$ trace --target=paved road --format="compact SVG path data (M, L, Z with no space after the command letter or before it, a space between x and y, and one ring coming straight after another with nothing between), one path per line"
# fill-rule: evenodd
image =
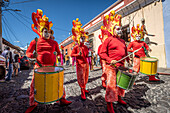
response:
M107 113L106 107L106 103L104 97L105 93L105 89L101 85L101 79L100 79L102 71L98 68L91 72L90 71L89 80L87 84L87 89L91 92L87 96L87 101L81 101L80 96L80 89L77 82L75 70L72 70L71 67L65 67L64 73L65 77L64 84L66 92L66 98L74 102L70 106L60 107L58 103L49 104L45 105L40 103L37 108L32 113ZM170 76L166 75L160 75L161 83L152 83L148 82L148 78L142 74L137 78L136 83L132 90L126 92L124 99L128 104L124 106L117 103L114 103L115 112L118 113L170 113ZM18 77L13 78L15 82L10 82L0 83L0 113L22 113L28 108L29 104L28 102L29 98L29 88L31 81L32 69L28 70L24 70L20 73ZM157 71L160 71L170 73L170 70L166 69L161 69Z

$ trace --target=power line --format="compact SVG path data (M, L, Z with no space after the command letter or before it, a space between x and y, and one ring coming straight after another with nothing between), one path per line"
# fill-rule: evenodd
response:
M20 22L30 30L32 31L32 29L30 28L23 22L19 19L13 14L9 11L6 12L8 12L13 16Z
M22 13L19 13L15 11L13 11L17 14L30 24L31 24L33 23L29 22L22 17L24 17L30 20L31 18L21 14ZM54 25L53 28L61 31L69 32L70 34L71 31L59 28L55 27ZM14 16L14 15L13 14L13 16Z
M53 26L53 28L61 31L69 32L70 33L72 31L66 30L59 28Z
M30 24L30 25L33 24L24 18L23 17L25 16L14 11L16 14L22 18L24 19L22 20L24 20ZM22 16L21 17L21 15L22 15Z
M8 41L12 43L13 42L8 31L6 26L3 25L2 27L3 27L6 38L8 39ZM5 23L3 18L2 18L3 23ZM8 34L8 37L7 34ZM9 35L9 38L8 38ZM7 33L6 33L7 32ZM10 39L10 40L9 40Z
M15 39L19 41L15 34L10 28L7 23L6 24L7 21L5 17L6 16L3 16L5 20L4 21L5 24L9 30L13 35L15 38ZM22 43L20 42L19 42L22 47L24 47ZM5 22L5 21L6 21L6 22Z
M30 20L32 18L30 17L29 17L17 12L18 11L12 10L10 11L13 11L19 15L20 15ZM13 9L11 7L8 8Z
M16 2L11 3L11 5L13 5L23 3L30 2L41 1L39 0L26 0L28 1Z

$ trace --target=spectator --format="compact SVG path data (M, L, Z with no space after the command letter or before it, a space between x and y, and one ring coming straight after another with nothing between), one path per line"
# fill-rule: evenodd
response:
M91 56L92 54L91 59L91 71L95 70L93 69L94 61L93 51L91 51Z
M66 52L65 58L67 67L69 64L69 57L67 53Z
M6 76L6 81L10 81L12 77L13 68L13 64L12 51L11 53L9 46L7 49L8 51L6 57L6 59L7 57L9 61L8 72Z
M7 56L8 58L7 54L10 48L8 47L7 46L3 52L2 51L2 56L5 57L6 61L6 68L8 68L8 60Z
M96 54L94 50L93 52L93 57L94 65L96 65Z
M18 56L19 54L18 61L19 65L18 70L18 72L22 72L20 70L21 61L19 60L23 59L21 57L21 53L19 51Z
M99 63L100 66L100 56L97 54L96 67Z
M14 76L18 76L18 72L19 64L18 60L19 56L17 51L15 49L14 54L14 63L13 64L14 68L12 69L14 69L13 74L14 72Z

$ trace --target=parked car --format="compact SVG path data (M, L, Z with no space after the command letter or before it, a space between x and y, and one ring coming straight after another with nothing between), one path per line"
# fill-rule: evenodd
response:
M31 66L30 62L27 56L23 56L20 61L21 61L20 66L21 69L29 69Z

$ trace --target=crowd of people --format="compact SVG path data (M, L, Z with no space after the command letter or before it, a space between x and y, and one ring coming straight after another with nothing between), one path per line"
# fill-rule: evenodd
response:
M21 72L20 69L20 62L21 64L20 59L22 58L21 55L20 51L15 50L13 51L10 50L10 47L6 47L4 51L0 51L0 56L4 58L5 59L5 63L4 67L5 73L4 72L2 76L1 74L2 78L1 76L2 80L0 81L11 81L12 79L12 77L17 76L18 76L18 73Z

